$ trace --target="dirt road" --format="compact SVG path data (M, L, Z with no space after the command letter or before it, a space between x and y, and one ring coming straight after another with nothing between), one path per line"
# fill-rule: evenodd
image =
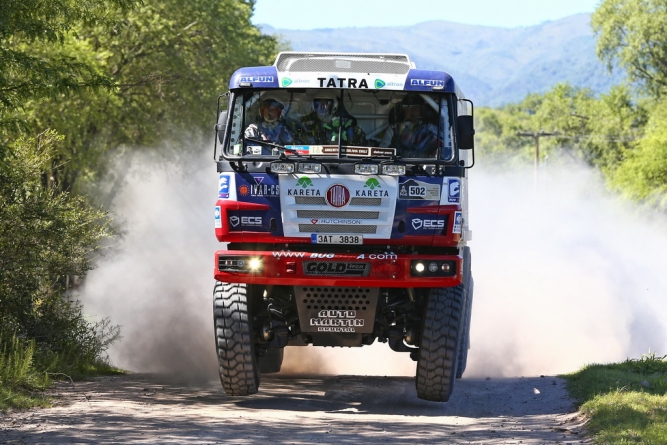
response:
M240 444L261 443L310 444L314 443L351 444L407 443L414 444L518 444L587 443L562 380L551 377L500 379L463 379L458 381L452 398L445 405L416 399L413 379L401 377L319 376L263 376L260 393L250 398L227 398L217 381L193 387L183 386L164 376L146 375L100 378L89 382L61 383L52 391L58 402L54 408L2 415L0 423L0 444L107 444L111 443L154 444Z

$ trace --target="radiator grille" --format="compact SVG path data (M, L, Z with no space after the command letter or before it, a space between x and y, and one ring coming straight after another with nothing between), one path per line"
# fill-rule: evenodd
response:
M351 197L350 205L355 206L380 206L381 204L381 198L371 198L357 197L353 197L352 199Z
M295 198L295 203L301 205L326 205L326 202L324 197L312 197L302 196L298 196L296 197Z
M349 205L354 206L381 206L381 198L352 197ZM297 205L326 205L326 201L324 197L316 197L298 196L294 198Z
M346 225L342 230L341 225L327 224L322 224L318 225L312 224L299 224L299 232L304 233L350 233L371 234L375 234L378 226L370 225Z
M378 219L379 215L379 212L369 211L347 211L325 210L297 210L297 217L302 218L344 218L367 219Z

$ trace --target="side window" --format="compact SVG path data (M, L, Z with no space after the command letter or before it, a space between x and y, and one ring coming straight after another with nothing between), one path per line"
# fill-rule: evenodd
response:
M452 147L452 127L450 119L450 112L449 101L446 97L442 97L440 105L440 119L439 126L441 133L440 138L442 142L442 159L448 161L453 159L454 153Z
M240 139L242 132L243 128L243 99L240 95L235 98L233 109L232 108L230 139L230 151L233 155L235 151L233 147L240 143Z

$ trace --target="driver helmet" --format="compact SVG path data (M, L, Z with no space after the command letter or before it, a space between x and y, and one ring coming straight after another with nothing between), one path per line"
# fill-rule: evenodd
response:
M313 108L320 120L327 122L331 121L336 112L337 108L337 104L336 100L329 98L315 98L312 104Z
M272 98L267 98L261 102L260 107L259 113L262 118L265 122L272 123L276 122L280 119L284 106L282 103Z

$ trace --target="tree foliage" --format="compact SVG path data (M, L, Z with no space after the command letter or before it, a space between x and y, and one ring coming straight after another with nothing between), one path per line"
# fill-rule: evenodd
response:
M83 335L90 327L80 315L80 310L63 298L68 276L83 275L91 268L93 259L90 254L98 249L101 241L109 235L105 214L88 206L83 199L70 196L44 184L43 172L47 171L52 162L53 146L60 138L54 131L48 131L35 138L23 137L16 141L0 166L0 319L3 332L12 332L37 340L53 352L70 352L88 342Z
M663 100L655 104L645 129L645 136L634 144L625 154L624 161L614 175L612 185L631 199L648 202L657 207L667 210L667 100Z
M615 61L627 71L631 79L640 81L652 96L661 97L667 90L667 0L603 0L592 16L592 26L598 37L597 46L598 54L602 60L607 62L610 69Z
M233 0L208 1L202 0L145 0L142 5L130 11L116 14L117 24L110 29L106 24L82 25L65 36L56 50L60 57L85 65L98 77L111 80L112 89L88 89L75 95L57 94L46 105L42 100L31 100L17 117L34 128L54 128L67 137L59 146L58 166L52 175L62 190L71 190L77 181L94 182L104 170L108 160L105 156L109 151L122 146L153 146L165 140L185 143L210 128L214 121L217 96L226 91L230 76L237 67L271 64L278 48L275 38L263 35L250 23L254 2ZM55 53L52 45L46 44L22 48L36 58Z
M567 84L558 84L545 94L530 94L519 104L511 104L499 109L482 109L477 112L477 123L478 145L483 155L494 155L494 163L510 154L526 160L533 159L535 147L534 137L526 137L527 134L548 133L539 139L541 161L556 149L567 151L592 166L611 172L621 163L623 153L640 134L645 115L644 109L633 101L629 89L622 87L613 88L609 93L596 97L590 90L573 87Z
M110 80L96 73L93 66L62 55L57 52L53 54L46 52L38 57L27 50L34 44L58 45L79 25L96 26L110 23L111 16L126 11L136 0L107 0L103 1L85 0L4 0L0 6L0 103L5 110L20 107L26 99L68 93L85 85L110 85Z

